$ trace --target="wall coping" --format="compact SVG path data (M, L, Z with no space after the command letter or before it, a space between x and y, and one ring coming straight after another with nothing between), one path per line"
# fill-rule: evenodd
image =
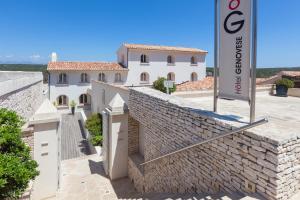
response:
M37 83L43 81L43 77L42 72L31 72L11 71L1 71L0 74L0 89L1 87L0 93L0 97L7 94L11 93L18 90L29 86Z
M176 106L181 108L188 109L191 115L196 116L201 115L202 119L204 117L216 121L216 124L226 127L231 128L235 128L243 126L248 123L246 118L242 117L238 120L234 119L227 115L218 114L211 111L199 108L199 103L192 102L186 99L172 95L169 95L153 89L145 87L140 87L136 88L130 88L130 90L138 92L148 96L156 98L159 100L163 101L167 104L172 104ZM244 131L245 134L258 139L258 140L265 141L269 142L275 145L281 145L295 140L300 138L300 131L297 133L293 133L271 134L266 134L261 130L268 127L268 124L257 127ZM213 101L213 99L210 100Z
M58 113L56 108L51 103L48 99L45 99L44 101L35 113L30 119L29 121L29 125L40 124L56 122L59 122L60 120L60 114Z

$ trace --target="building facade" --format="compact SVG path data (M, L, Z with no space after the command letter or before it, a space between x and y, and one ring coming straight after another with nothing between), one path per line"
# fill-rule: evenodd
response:
M134 44L123 44L117 51L117 63L95 62L65 62L57 61L57 55L53 52L51 61L48 65L49 79L49 87L50 101L56 104L60 108L69 108L69 102L74 101L80 109L80 107L88 109L91 103L91 98L87 90L91 88L91 80L96 80L115 85L132 86L140 86L151 85L159 77L164 77L175 82L177 84L188 81L194 81L204 79L206 72L206 66L205 59L207 52L199 49L191 48L163 46L140 45Z
M89 109L91 102L91 98L87 90L91 88L91 80L97 80L105 82L112 84L123 85L126 81L128 69L124 68L116 63L87 62L51 62L48 64L49 78L49 87L50 101L57 105L57 107L61 109L68 108L71 101L75 101L78 108L82 108Z
M117 50L118 62L123 66L129 69L127 80L125 84L129 86L151 85L159 77L165 77L170 80L174 81L177 84L188 81L194 81L203 79L206 75L206 64L205 59L207 52L199 49L178 47L160 46L156 46L132 44L124 44Z

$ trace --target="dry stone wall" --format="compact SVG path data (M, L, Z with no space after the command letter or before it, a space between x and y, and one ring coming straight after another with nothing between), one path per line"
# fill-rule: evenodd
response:
M34 153L33 155L34 149L34 136L33 132L26 132L24 133L23 131L22 135L22 139L25 143L26 144L30 147L30 153L33 159Z
M26 120L27 120L31 117L41 104L44 98L43 91L42 73L37 73L15 72L1 72L0 81L1 92L0 99L0 108L7 108L16 111L20 115ZM5 80L2 76L6 75Z
M142 192L158 192L201 193L205 192L212 193L222 191L231 192L256 193L268 199L288 199L299 190L300 166L300 140L298 136L284 141L278 141L248 131L243 133L235 134L204 144L148 164L144 168L142 176L138 173L136 165L129 158L129 176L134 182L136 188ZM164 94L148 88L136 88L130 90L129 101L130 116L144 126L145 142L144 157L146 161L220 134L233 128L232 124L223 117L207 111L193 109L180 98ZM134 134L129 129L129 137Z
M138 121L137 121L130 116L128 118L128 132L132 133L128 136L128 155L132 155L133 154L138 153L139 149L139 142L138 133L139 135L138 129L139 131Z

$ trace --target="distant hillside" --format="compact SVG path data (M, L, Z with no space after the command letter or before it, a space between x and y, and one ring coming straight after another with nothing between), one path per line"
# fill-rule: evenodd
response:
M47 65L41 64L0 64L0 71L39 71L43 72L41 71L46 71L47 67Z
M256 73L257 71L256 75L257 73L257 78L266 78L277 74L278 72L283 71L300 71L300 67L292 67L290 68L257 68ZM211 67L207 67L207 72L211 72L211 73L213 72L213 68Z

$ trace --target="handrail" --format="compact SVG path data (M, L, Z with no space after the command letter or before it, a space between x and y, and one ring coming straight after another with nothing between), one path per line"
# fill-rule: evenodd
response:
M166 157L180 152L194 147L199 145L207 143L216 139L218 139L238 132L244 131L251 128L264 124L268 122L268 120L267 118L263 118L263 119L257 121L246 125L235 129L228 132L224 134L216 136L211 138L189 146L183 148L175 151L153 159L140 164L140 165L144 165L149 163L160 159Z

